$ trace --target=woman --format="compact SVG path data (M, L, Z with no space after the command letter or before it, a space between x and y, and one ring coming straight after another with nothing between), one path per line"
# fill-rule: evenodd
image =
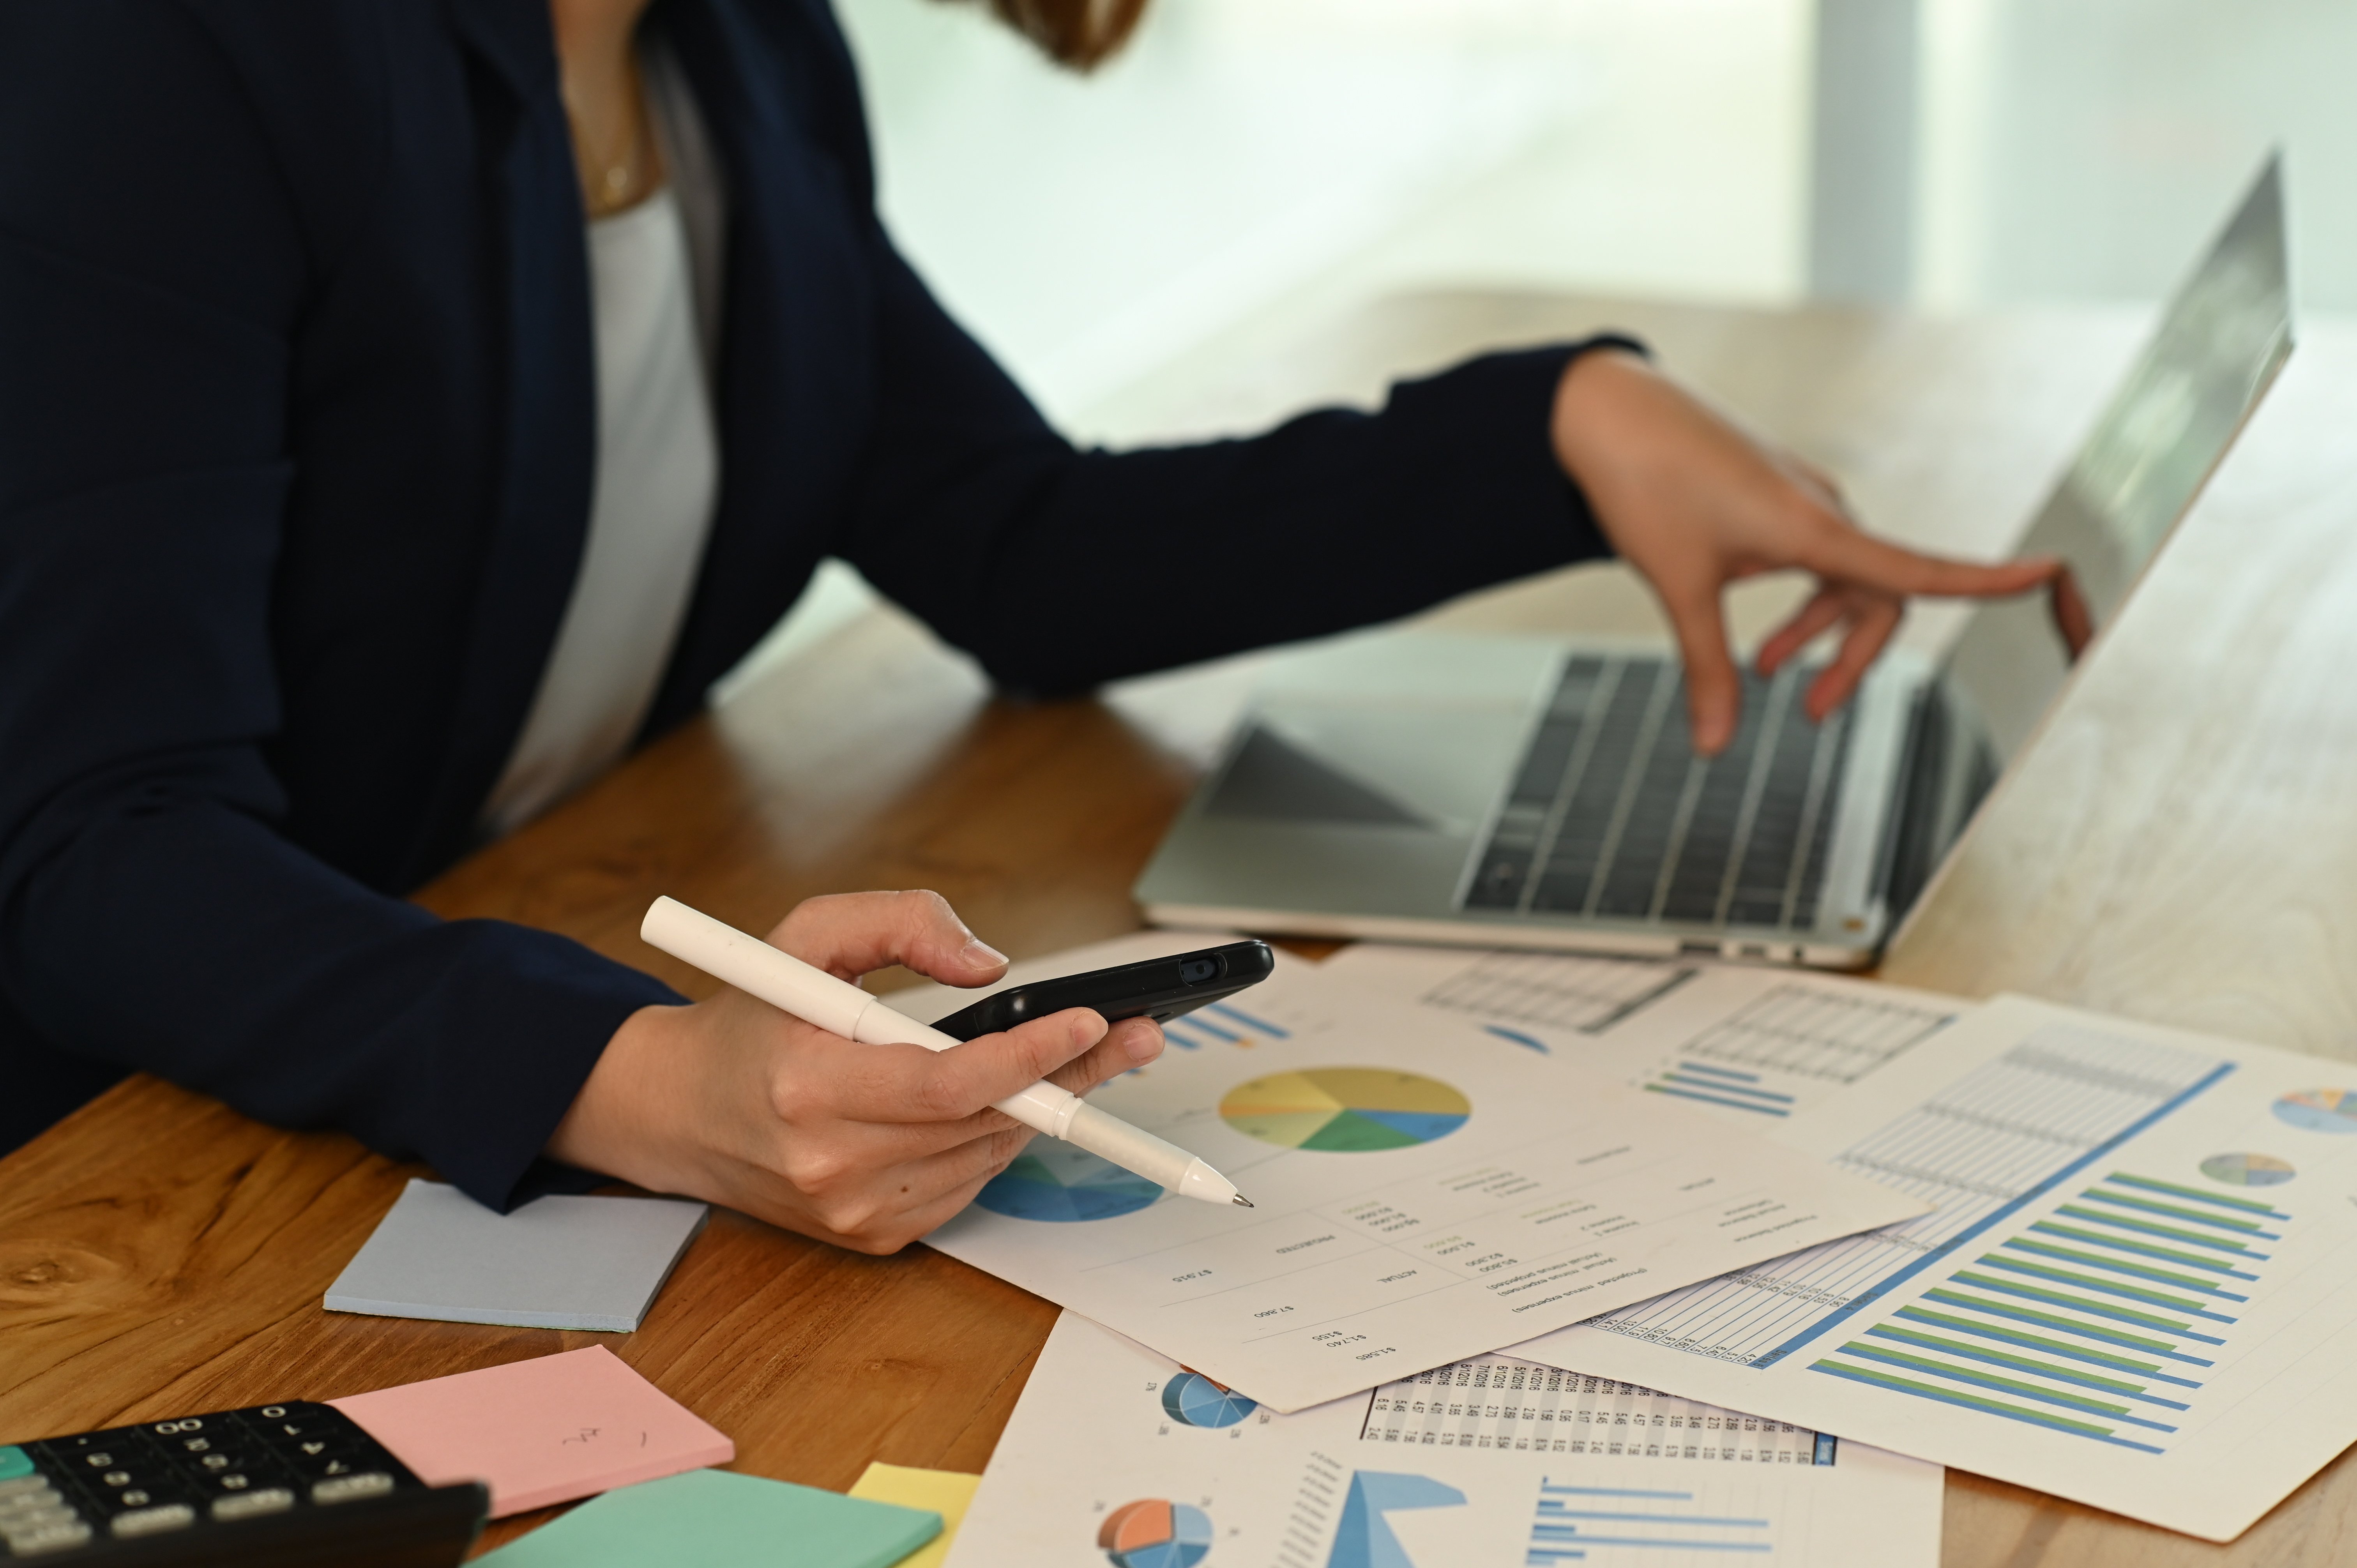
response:
M1065 1015L941 1058L838 1042L730 994L689 1008L656 982L554 936L493 921L436 922L399 896L682 719L790 604L819 558L837 553L1013 689L1071 693L1114 677L1395 616L1460 591L1616 549L1661 593L1687 658L1697 744L1723 745L1736 703L1717 595L1731 577L1798 565L1822 591L1766 649L1770 663L1837 622L1847 634L1812 705L1841 700L1893 628L1905 593L2014 593L2045 573L1927 561L1859 534L1816 477L1744 437L1612 342L1491 356L1395 391L1381 413L1312 413L1255 440L1113 455L1069 447L930 297L879 228L852 63L823 0L0 0L0 1149L22 1140L128 1069L149 1069L285 1126L340 1126L500 1206L592 1170L709 1197L846 1245L889 1251L953 1212L1018 1146L987 1102L1044 1072L1082 1088L1158 1050L1153 1027ZM930 896L870 896L805 904L774 940L846 975L896 961L953 983L985 983L1002 964ZM1082 57L1106 45L1085 3L1004 1L1032 33ZM1187 618L1135 615L1142 582L1194 607Z

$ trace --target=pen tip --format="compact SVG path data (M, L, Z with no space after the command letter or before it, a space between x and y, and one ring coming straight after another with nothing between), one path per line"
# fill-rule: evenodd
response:
M1232 1205L1249 1208L1256 1207L1250 1200L1239 1194L1232 1197Z

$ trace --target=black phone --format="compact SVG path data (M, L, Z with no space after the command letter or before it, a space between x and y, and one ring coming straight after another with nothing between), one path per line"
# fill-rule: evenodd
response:
M1024 1022L1074 1007L1092 1007L1110 1022L1143 1015L1160 1023L1234 994L1266 978L1275 967L1272 950L1262 940L1245 940L1181 954L1014 986L984 998L933 1023L932 1026L962 1041L1008 1029Z

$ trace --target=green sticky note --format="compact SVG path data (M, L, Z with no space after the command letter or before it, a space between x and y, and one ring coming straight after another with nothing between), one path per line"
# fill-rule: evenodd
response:
M607 1492L522 1538L476 1560L477 1568L642 1568L656 1563L670 1568L771 1568L789 1558L797 1568L886 1568L932 1539L942 1529L941 1515L735 1473L703 1468Z
M30 1456L21 1446L0 1446L0 1481L14 1479L32 1474L36 1467Z

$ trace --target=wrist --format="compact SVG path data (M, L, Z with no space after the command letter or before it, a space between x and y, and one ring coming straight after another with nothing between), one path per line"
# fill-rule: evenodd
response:
M1659 419L1648 419L1648 412L1664 384L1646 356L1614 340L1579 353L1568 363L1557 383L1550 413L1549 432L1555 456L1567 477L1594 498L1593 488L1606 466L1642 459L1656 444Z
M662 1191L677 1186L655 1169L665 1106L676 1091L676 1074L664 1069L680 1060L679 1037L692 1009L687 1005L657 1004L638 1008L616 1029L544 1148L549 1157Z

